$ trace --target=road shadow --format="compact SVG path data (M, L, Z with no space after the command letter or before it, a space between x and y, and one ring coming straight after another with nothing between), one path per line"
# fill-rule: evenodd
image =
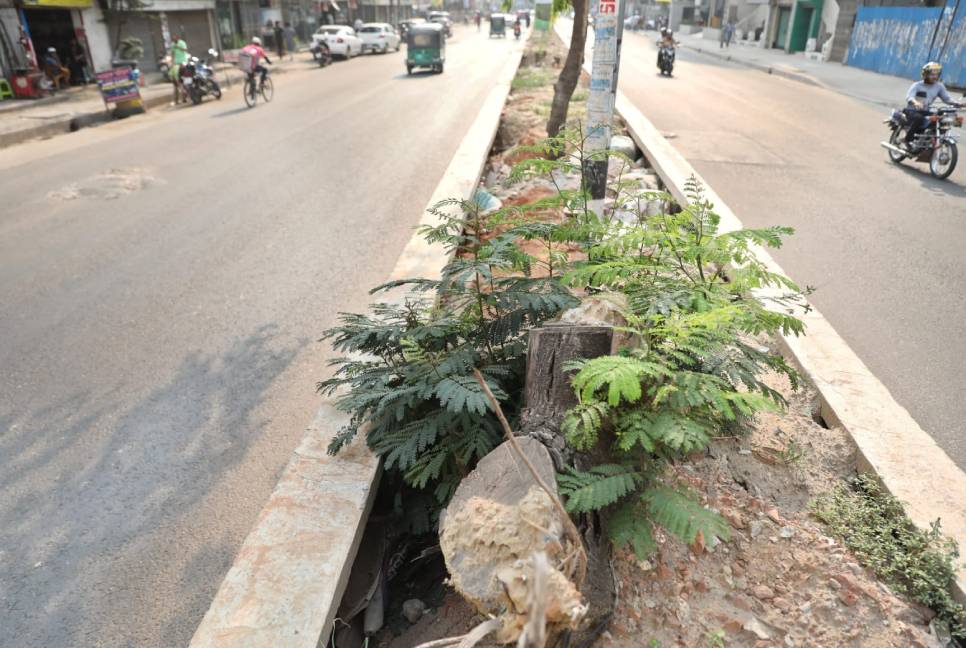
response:
M946 195L958 198L966 198L966 188L952 179L940 180L930 175L928 163L906 162L899 164L885 162L889 166L897 169L919 181L924 190L935 195Z
M288 368L304 343L281 340L276 325L262 325L217 355L198 351L186 355L164 384L159 384L123 412L114 410L124 385L97 393L80 389L59 402L31 411L15 411L0 418L0 592L0 646L94 646L100 633L109 630L121 635L144 630L132 622L140 616L163 612L137 609L123 595L129 587L141 603L151 595L136 578L152 568L137 564L113 571L122 557L130 562L153 559L128 550L168 538L177 545L173 531L245 457L251 443L260 437L269 421L256 415L274 381ZM182 636L166 638L167 645L186 645L193 629L185 625ZM125 600L125 619L115 612L117 598ZM227 554L214 564L219 568L233 557ZM185 585L191 591L200 576Z
M212 119L228 117L253 110L250 108L246 105L242 105L242 106L210 115Z

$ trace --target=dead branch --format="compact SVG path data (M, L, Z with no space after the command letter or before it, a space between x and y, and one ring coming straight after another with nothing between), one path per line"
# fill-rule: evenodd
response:
M549 566L547 555L543 552L537 552L532 556L533 577L528 594L528 604L527 621L517 642L517 648L545 648L547 636L546 623L547 606L549 595L548 590Z

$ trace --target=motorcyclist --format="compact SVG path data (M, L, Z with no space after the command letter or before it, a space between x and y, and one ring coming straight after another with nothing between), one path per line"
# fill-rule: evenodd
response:
M261 63L262 59L270 65L272 64L265 51L262 47L262 40L257 36L253 36L249 44L244 47L242 51L254 57L256 64L251 74L260 73L260 83L263 84L268 71Z
M931 61L922 66L921 71L922 80L914 83L910 87L906 96L906 107L903 111L907 118L910 125L907 131L905 140L906 146L911 145L917 135L927 128L928 123L929 111L930 106L937 98L952 106L963 107L962 103L954 101L945 86L940 80L942 69L942 65L936 62Z
M661 28L661 36L658 42L658 48L657 65L660 69L660 55L661 49L666 48L674 49L677 43L674 39L671 31L668 27Z

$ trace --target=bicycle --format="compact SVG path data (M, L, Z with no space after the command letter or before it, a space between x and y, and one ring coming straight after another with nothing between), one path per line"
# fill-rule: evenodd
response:
M252 72L247 75L243 91L245 102L249 108L254 107L259 93L266 103L271 102L274 92L273 84L271 79L267 72L256 85L255 78L256 72Z

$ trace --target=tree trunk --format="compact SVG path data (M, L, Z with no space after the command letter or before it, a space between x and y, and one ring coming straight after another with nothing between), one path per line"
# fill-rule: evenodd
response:
M554 95L547 125L547 132L549 137L555 137L566 121L570 101L579 79L584 56L587 33L588 0L571 0L575 15L569 51L562 70L554 87Z

